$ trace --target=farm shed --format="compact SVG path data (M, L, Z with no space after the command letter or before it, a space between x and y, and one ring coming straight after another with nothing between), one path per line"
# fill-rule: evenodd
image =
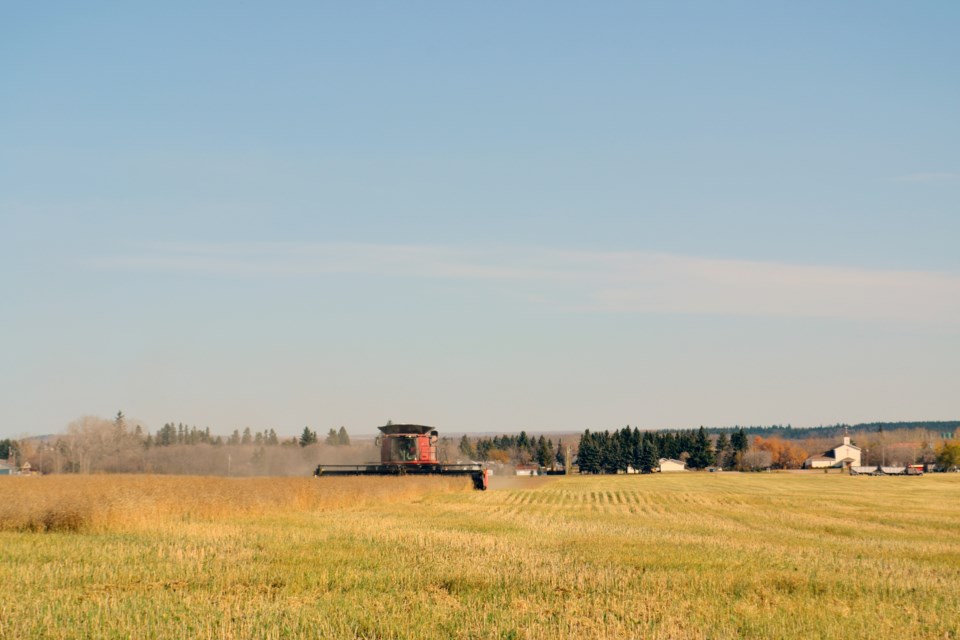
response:
M665 472L684 471L686 470L686 466L684 462L679 460L673 459L661 458L659 461L659 472Z

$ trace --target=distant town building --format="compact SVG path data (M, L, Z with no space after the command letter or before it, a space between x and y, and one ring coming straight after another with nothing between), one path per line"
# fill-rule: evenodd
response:
M6 462L0 461L0 475L16 475L17 469L15 465L10 464Z
M664 458L660 458L659 461L659 472L665 472L684 471L686 470L686 466L684 462L680 460Z
M859 467L861 464L861 449L855 445L851 444L849 436L845 435L843 438L843 443L821 454L810 456L804 463L804 468L840 468Z

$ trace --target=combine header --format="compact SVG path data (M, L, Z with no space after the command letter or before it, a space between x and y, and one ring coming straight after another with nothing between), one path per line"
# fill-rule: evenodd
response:
M447 464L438 462L437 451L438 432L431 427L420 425L389 425L378 427L382 434L377 439L381 452L381 463L370 463L358 465L317 465L314 476L351 475L405 475L424 474L450 476L470 476L475 489L486 490L488 485L488 470L478 463L460 464Z

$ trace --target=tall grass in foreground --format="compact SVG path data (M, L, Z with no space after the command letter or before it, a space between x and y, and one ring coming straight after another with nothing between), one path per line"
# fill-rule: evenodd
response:
M148 527L171 522L309 512L412 500L430 494L470 489L470 481L462 478L414 477L269 478L231 478L196 476L98 475L86 476L60 476L4 478L0 482L0 531L100 531L119 528Z

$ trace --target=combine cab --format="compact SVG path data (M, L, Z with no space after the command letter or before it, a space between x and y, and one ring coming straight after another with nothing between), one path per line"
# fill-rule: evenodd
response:
M478 463L462 464L447 464L438 462L437 451L438 432L431 427L420 425L390 425L378 427L382 434L377 439L381 452L381 463L370 463L358 465L318 465L314 476L349 475L404 475L423 474L453 476L471 476L475 490L486 490L488 483L488 470Z

